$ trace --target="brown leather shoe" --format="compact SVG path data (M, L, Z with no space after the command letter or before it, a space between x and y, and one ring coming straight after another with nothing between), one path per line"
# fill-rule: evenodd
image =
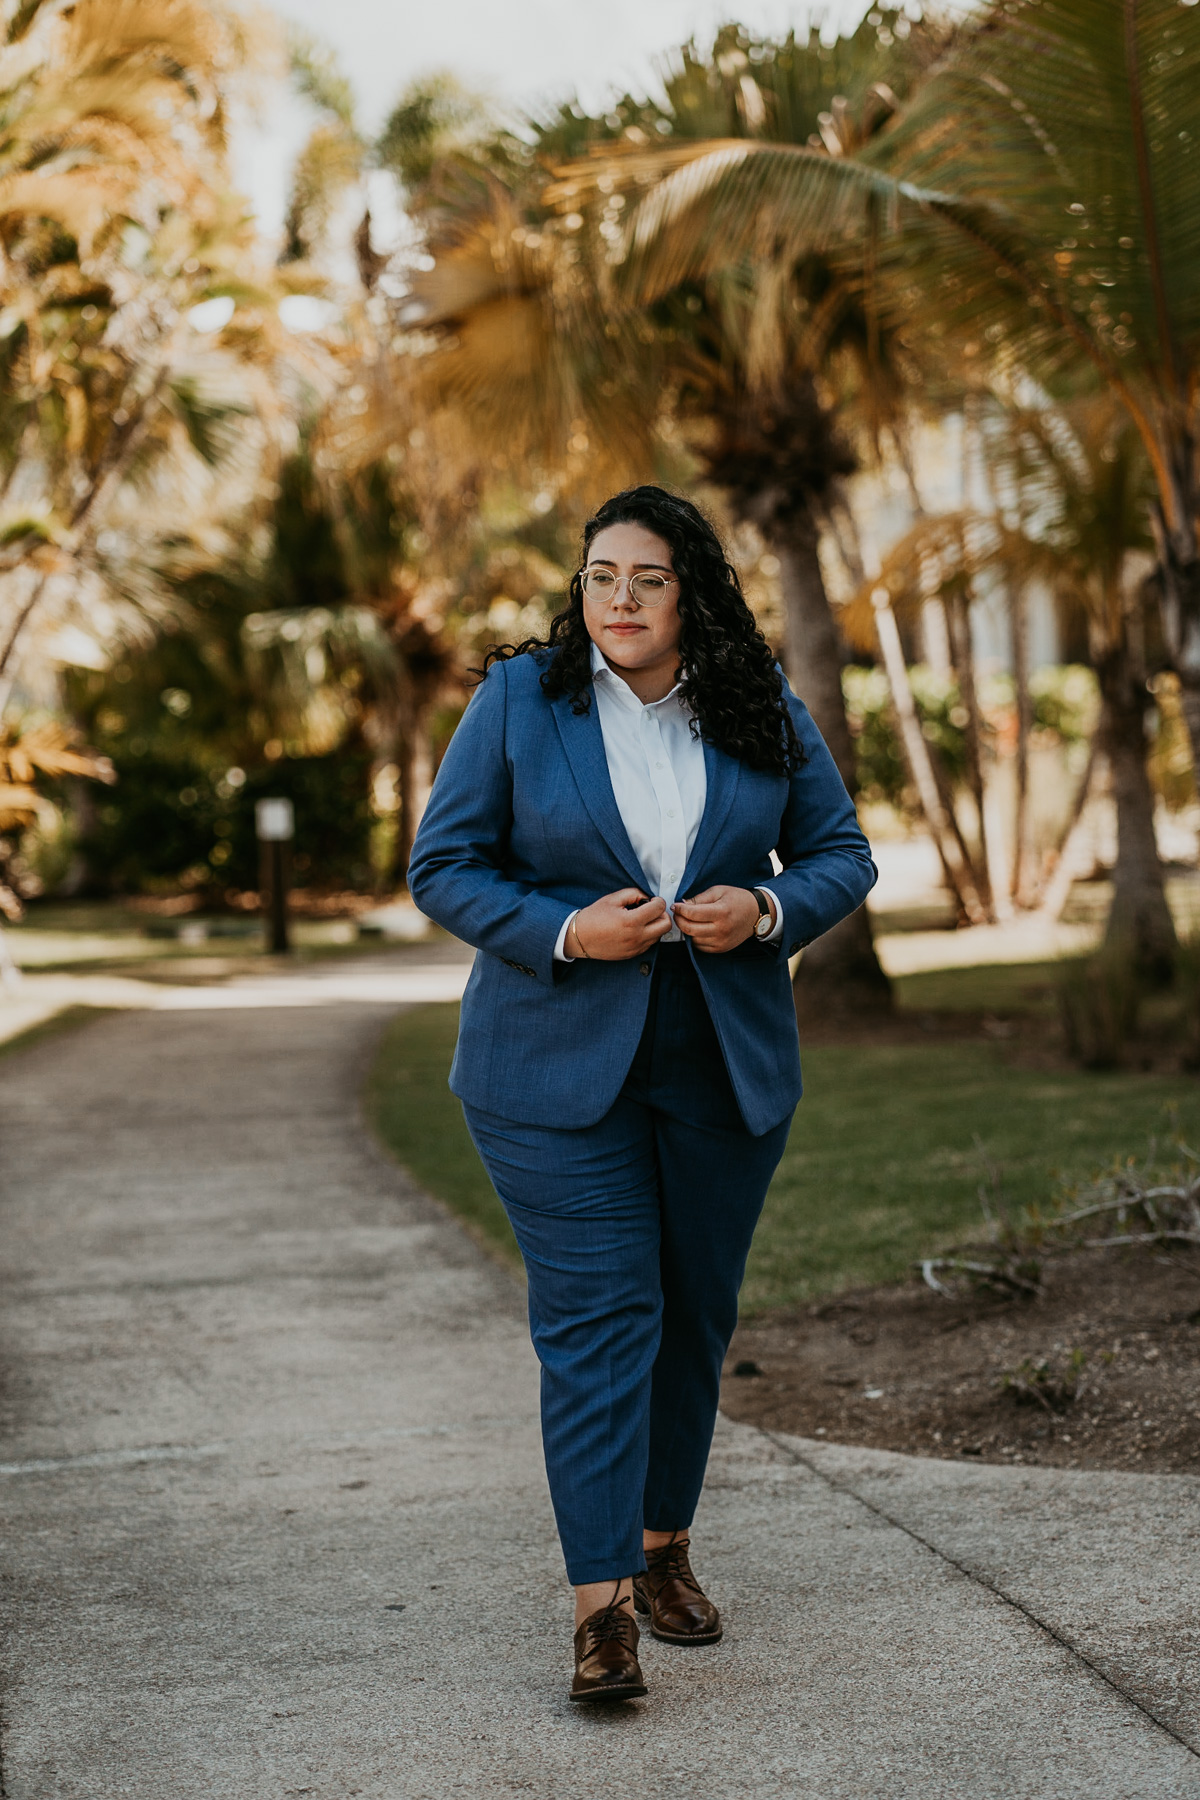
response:
M575 1672L569 1698L573 1701L600 1701L621 1700L644 1696L647 1691L637 1657L638 1628L626 1597L602 1608L585 1618L574 1634Z
M649 1615L650 1631L656 1639L679 1645L710 1645L721 1640L723 1629L719 1612L704 1594L690 1567L687 1538L675 1538L669 1543L646 1553L647 1572L634 1577L634 1602L638 1611Z

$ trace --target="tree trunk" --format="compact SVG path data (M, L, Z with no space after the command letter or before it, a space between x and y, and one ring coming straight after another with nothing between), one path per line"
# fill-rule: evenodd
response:
M1010 614L1017 731L1015 761L1015 807L1012 897L1018 907L1028 907L1032 902L1034 884L1032 865L1029 805L1029 747L1033 724L1033 708L1030 690L1029 631L1027 597L1020 581L1012 581L1008 593Z
M810 513L804 512L768 528L768 537L779 560L786 624L785 665L791 686L810 711L852 798L858 789L854 745L847 719L842 688L842 653L840 639L824 585L818 554L818 528ZM843 1010L890 1012L893 995L875 949L865 904L805 949L793 986L801 1015L814 1018L833 1006Z
M398 772L396 785L399 803L397 817L397 836L388 877L392 889L405 885L413 845L431 780L431 761L428 738L428 705L421 700L406 659L402 657L402 669L397 686L399 700L394 733L394 759Z
M951 806L944 801L937 773L919 723L898 628L886 589L878 589L874 602L877 632L906 759L915 784L925 818L945 872L948 887L955 897L963 919L972 924L986 922L961 834Z
M1077 874L1077 848L1083 832L1084 816L1089 800L1099 757L1099 731L1092 738L1084 771L1066 824L1061 832L1039 894L1035 897L1038 912L1053 923L1058 923L1064 910Z
M780 561L780 580L785 606L785 663L790 684L809 710L830 751L849 792L856 791L856 770L853 740L847 720L842 689L842 655L841 642L825 590L818 554L818 532L814 521L808 516L793 521L791 530L773 535L773 547Z
M1100 736L1109 765L1117 815L1117 854L1113 877L1114 895L1107 928L1106 943L1128 945L1143 976L1154 981L1170 980L1179 946L1166 897L1164 874L1157 850L1153 820L1154 802L1146 766L1145 721L1148 701L1144 688L1135 678L1124 652L1116 648L1094 659L1101 692Z
M967 766L967 783L975 807L977 827L975 853L970 857L976 888L985 912L992 917L992 881L984 811L985 802L982 745L982 724L975 682L969 596L961 591L946 596L945 608L953 669L967 721L964 732Z

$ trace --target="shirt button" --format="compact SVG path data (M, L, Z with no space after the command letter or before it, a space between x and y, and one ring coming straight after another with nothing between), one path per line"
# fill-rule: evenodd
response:
M658 760L655 765L658 769L662 769L665 766L662 760Z
M666 816L672 819L675 817L675 813L674 809L669 809Z
M639 966L639 973L644 976L649 976L651 973L651 964L648 962L642 962Z

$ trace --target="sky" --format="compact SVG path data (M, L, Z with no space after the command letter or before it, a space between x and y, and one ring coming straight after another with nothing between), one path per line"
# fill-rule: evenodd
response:
M615 90L652 87L656 58L694 35L703 42L729 17L772 36L805 25L811 13L834 29L852 28L865 14L873 0L827 0L813 9L795 0L574 0L324 0L275 0L274 11L333 46L355 90L364 126L377 130L401 91L418 76L447 69L467 85L506 103L529 109L577 93L591 106ZM268 102L257 125L242 129L236 148L236 173L266 230L275 231L283 214L289 165L307 130L301 107L280 97Z

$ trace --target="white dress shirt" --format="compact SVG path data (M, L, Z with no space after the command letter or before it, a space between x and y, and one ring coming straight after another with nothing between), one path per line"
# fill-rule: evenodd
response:
M703 818L707 787L703 742L691 730L692 715L677 686L661 700L644 705L624 680L611 669L595 643L591 652L596 703L607 763L617 808L652 894L663 897L669 908L674 901ZM783 936L782 906L772 890L764 887L775 905L775 923L767 941L776 942ZM564 946L575 913L563 925L555 947L555 960L571 961ZM682 942L682 934L675 924L659 942Z

